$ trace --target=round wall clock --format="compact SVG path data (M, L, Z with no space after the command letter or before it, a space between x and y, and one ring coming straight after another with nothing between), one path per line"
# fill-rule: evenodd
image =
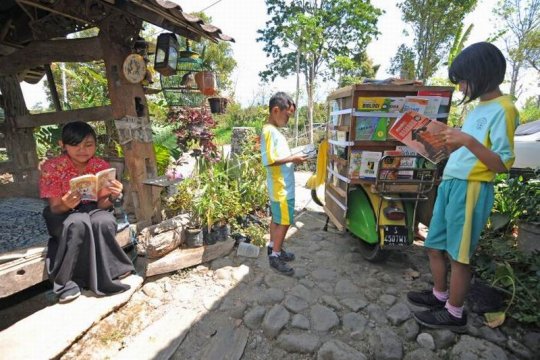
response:
M125 58L123 65L123 73L125 77L129 82L133 83L137 83L141 82L144 78L146 73L146 65L144 59L141 55L135 54L130 54Z

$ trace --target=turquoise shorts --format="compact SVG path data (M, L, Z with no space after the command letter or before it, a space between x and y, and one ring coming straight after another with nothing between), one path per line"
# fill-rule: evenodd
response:
M295 199L290 199L280 202L270 201L270 206L272 218L272 222L281 225L291 225L294 220L294 209Z
M427 238L424 245L428 248L446 251L454 261L469 265L471 257L477 246L481 232L486 224L494 202L494 191L492 182L469 181L456 179L443 180L439 187Z

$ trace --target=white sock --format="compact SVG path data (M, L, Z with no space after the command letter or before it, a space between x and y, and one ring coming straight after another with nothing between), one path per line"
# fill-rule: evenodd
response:
M272 247L274 247L274 243L275 242L271 241L268 243L268 247L274 248Z
M278 257L281 255L281 251L279 252L272 251L272 254L269 256L273 256Z

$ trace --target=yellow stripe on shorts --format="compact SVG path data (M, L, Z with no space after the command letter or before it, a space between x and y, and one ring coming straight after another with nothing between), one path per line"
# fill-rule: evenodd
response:
M478 201L479 196L481 187L481 182L475 182L468 182L467 189L465 211L465 220L463 226L462 233L462 237L457 261L465 264L469 264L470 260L470 251L471 241L472 225L474 210Z

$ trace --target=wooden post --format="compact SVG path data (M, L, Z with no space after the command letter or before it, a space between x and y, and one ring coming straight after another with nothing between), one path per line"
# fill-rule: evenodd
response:
M131 54L131 45L130 41L136 37L141 27L141 21L121 16L110 15L100 26L100 38L108 83L109 96L111 101L113 116L114 120L135 119L141 122L143 127L150 128L150 123L146 100L142 85L128 82L124 77L122 71L123 63L127 55ZM143 181L157 177L157 168L152 139L134 132L132 138L122 142L123 151L125 160L125 165L130 177L130 194L126 194L133 203L138 223L151 221L155 223L161 221L161 213L159 195L153 192L150 186L143 184Z
M0 90L3 96L5 114L6 118L5 125L6 137L5 141L8 155L13 165L12 170L14 184L11 186L3 186L2 189L8 193L1 195L38 197L38 182L39 178L38 161L36 150L36 146L32 128L18 129L16 123L16 117L20 115L27 115L28 111L24 99L20 84L15 74L6 76L0 76Z

